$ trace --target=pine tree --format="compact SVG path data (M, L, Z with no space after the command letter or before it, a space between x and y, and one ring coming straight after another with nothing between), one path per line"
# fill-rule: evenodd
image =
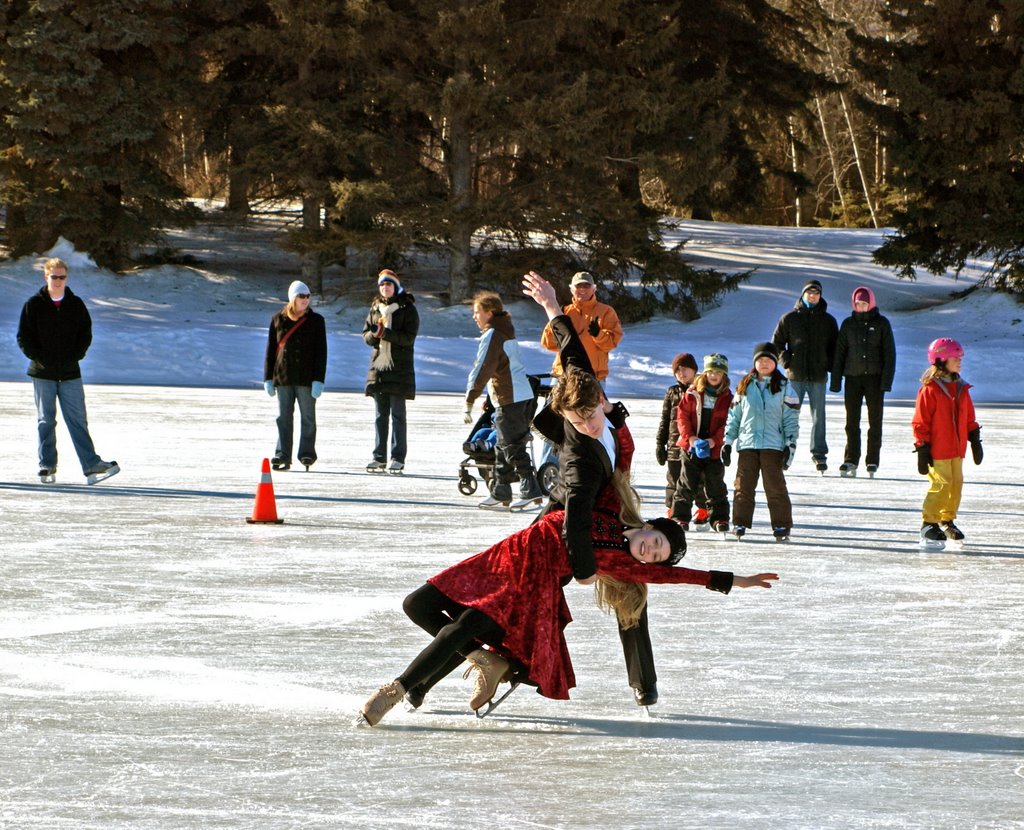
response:
M49 247L61 234L103 265L122 268L134 246L156 238L159 228L191 216L170 176L161 168L160 159L169 137L168 114L185 102L190 71L186 29L175 0L31 0L8 6L3 54L3 85L8 127L0 171L4 201L13 206L19 226L7 228L14 252Z
M1020 137L1024 132L1024 4L986 0L944 0L937 2L890 0L883 13L896 36L886 39L859 39L860 66L886 94L883 105L866 104L885 127L895 186L903 190L903 201L894 218L897 231L875 254L877 262L895 269L900 276L914 278L916 266L941 275L949 268L958 273L970 259L991 257L993 265L989 275L996 283L1024 289L1024 158Z

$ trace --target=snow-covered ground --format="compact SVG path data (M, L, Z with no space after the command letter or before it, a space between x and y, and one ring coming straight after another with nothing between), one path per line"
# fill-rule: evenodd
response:
M393 711L378 730L352 728L351 717L370 692L399 672L426 641L401 612L401 598L433 573L522 526L530 517L484 513L455 488L464 432L459 397L477 336L467 308L443 309L414 277L405 286L421 297L422 335L416 348L421 395L410 407L409 475L377 478L363 473L372 442L372 403L361 394L368 354L359 334L373 282L354 287L328 272L329 390L318 402L320 460L312 472L274 475L281 526L248 526L261 460L274 450L276 406L260 389L266 326L295 273L293 260L266 247L266 235L210 227L175 239L203 263L113 276L63 245L53 252L71 262L71 287L90 304L96 341L83 365L92 432L100 453L123 464L119 477L86 488L62 425L57 485L37 484L33 398L13 336L21 304L42 282L34 260L0 263L0 508L0 827L21 828L518 828L1024 828L1022 493L1024 463L1021 305L985 290L951 299L977 277L899 282L869 263L879 232L775 229L682 222L695 262L729 271L758 266L757 276L694 324L660 319L629 327L612 361L610 395L626 399L637 444L636 481L653 514L660 512L662 470L653 462L653 436L674 353L722 351L732 358L734 382L809 277L819 278L835 317L844 318L853 287L869 284L894 325L900 355L896 386L888 401L880 478L817 477L808 467L806 413L798 460L788 475L797 518L792 545L774 545L760 523L742 544L691 533L687 565L749 573L776 569L783 579L771 590L737 591L726 597L691 587L653 588L651 612L662 698L647 721L632 703L613 622L595 608L588 588L567 588L576 622L567 631L580 685L569 702L551 702L522 689L490 718L478 722L467 709L468 683L455 676L439 685L421 712ZM971 544L966 550L924 555L916 546L924 486L910 451L910 407L930 339L958 337L968 349L963 372L974 385L987 456L981 468L969 464L961 522ZM520 302L512 310L533 371L550 366L536 342L543 321L535 306ZM828 413L833 472L843 444L841 403L831 395Z
M729 356L734 380L749 368L753 344L770 338L779 317L794 305L806 280L820 279L830 310L839 322L849 315L852 290L860 284L873 288L881 310L892 321L899 354L893 398L912 399L927 361L926 345L940 335L958 338L967 349L963 373L975 386L975 398L986 401L1024 401L1024 375L1008 364L1008 356L1024 354L1024 307L1008 296L982 290L956 300L950 295L974 285L980 269L969 270L958 280L924 274L915 282L900 281L870 261L870 252L882 242L882 232L868 230L767 228L680 220L669 241L690 240L685 250L696 265L731 273L757 267L754 278L689 324L663 318L627 327L624 339L611 358L609 389L612 394L640 397L660 396L672 381L669 366L679 350L701 355L716 351ZM262 384L262 364L269 318L282 306L289 282L298 275L296 259L268 246L269 230L240 232L213 225L173 238L182 251L202 261L195 267L163 266L120 276L98 269L64 242L49 253L64 257L71 266L70 287L87 301L94 320L94 344L83 366L87 383L101 383L256 388ZM417 343L417 382L423 392L463 391L478 334L467 307L441 307L433 297L429 281L408 276L403 285L418 298L422 331ZM326 318L329 337L328 390L362 390L369 355L360 333L376 280L369 274L363 285L330 269L325 276L325 299L314 306ZM24 380L25 361L13 338L22 303L43 285L37 259L0 263L0 324L12 335L0 339L0 380ZM530 372L548 371L551 356L538 345L544 317L536 306L524 300L510 305Z
M484 513L455 489L463 428L454 396L426 395L410 405L412 448L404 478L362 473L372 440L371 402L360 394L325 394L318 407L320 460L313 471L274 474L280 526L248 526L261 459L273 449L275 403L256 390L91 385L86 392L99 452L122 462L123 473L94 487L85 486L62 428L59 483L45 488L34 481L34 412L28 384L0 382L0 507L4 541L0 577L0 827L80 830L210 828L764 828L1008 828L1024 826L1024 726L1020 720L1024 674L1021 485L1024 469L1020 407L990 405L979 410L989 456L980 468L969 464L961 519L970 547L927 555L916 548L923 483L909 451L909 407L889 405L880 478L817 477L803 452L788 476L797 521L791 545L770 542L759 503L754 530L742 544L692 532L686 562L692 567L781 573L773 590L738 590L726 597L690 586L652 588L651 609L661 700L646 720L631 700L613 621L595 608L590 590L574 584L566 590L576 620L567 631L580 685L569 702L553 702L521 689L487 720L476 720L467 708L470 684L453 674L416 714L395 709L377 730L351 726L352 715L371 691L398 673L427 640L401 613L401 598L431 574L526 524L530 516ZM660 399L627 399L637 440L636 479L652 513L660 512L661 475L650 450ZM830 435L841 435L840 407L830 408Z

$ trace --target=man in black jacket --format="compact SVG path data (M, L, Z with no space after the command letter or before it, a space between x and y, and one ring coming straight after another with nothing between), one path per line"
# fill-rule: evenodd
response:
M56 414L57 400L88 484L92 484L119 472L118 463L103 461L96 452L88 430L83 384L79 363L84 358L92 340L91 319L84 302L67 287L68 267L61 259L51 258L44 265L45 287L29 299L22 308L17 335L18 345L31 362L27 373L32 378L38 423L39 477L44 482L53 482L57 469Z
M534 420L534 427L559 449L560 476L541 515L560 509L565 509L563 533L575 579L582 584L592 584L597 578L591 535L592 514L597 495L610 483L620 447L618 433L629 413L621 403L612 404L604 397L589 418L578 420L575 424L545 406ZM628 629L618 626L629 679L637 705L652 706L658 701L657 678L645 604L637 626ZM586 352L571 321L558 306L553 288L534 271L523 278L524 293L536 300L548 314L550 327L557 343L563 367L594 374Z
M810 280L804 285L800 296L793 309L781 317L771 340L779 351L781 365L790 381L790 387L802 405L805 394L808 398L812 420L811 443L811 455L818 471L824 473L827 469L828 446L826 440L825 402L828 377L833 364L839 327L834 317L827 312L828 305L822 296L822 286L818 280Z

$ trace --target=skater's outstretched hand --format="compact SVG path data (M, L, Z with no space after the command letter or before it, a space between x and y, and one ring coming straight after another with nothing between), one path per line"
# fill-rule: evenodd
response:
M734 575L733 580L734 587L745 588L754 587L771 588L771 582L779 579L778 575L774 573L761 573L746 577Z
M544 308L549 320L553 319L563 313L558 303L554 287L536 272L531 271L524 275L522 279L523 293L534 300Z

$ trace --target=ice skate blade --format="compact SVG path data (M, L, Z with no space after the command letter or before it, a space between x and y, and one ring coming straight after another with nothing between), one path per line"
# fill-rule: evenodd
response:
M840 476L843 478L857 478L857 473L856 469L851 471L840 471Z
M352 721L352 725L357 728L364 728L371 729L373 728L368 721L363 713L359 712Z
M521 685L521 681L512 681L510 688L499 698L490 700L486 704L475 711L476 719L482 719L486 717L490 714Z
M527 512L535 509L539 509L543 501L543 497L538 497L534 499L522 500L518 500L511 503L508 508L510 512Z
M40 483L49 484L55 483L56 479L55 474L51 474L39 477Z
M947 542L941 541L921 540L919 543L919 547L922 551L937 552L945 550Z
M88 485L93 485L109 478L120 472L120 466L115 466L103 473L88 475L86 479Z

